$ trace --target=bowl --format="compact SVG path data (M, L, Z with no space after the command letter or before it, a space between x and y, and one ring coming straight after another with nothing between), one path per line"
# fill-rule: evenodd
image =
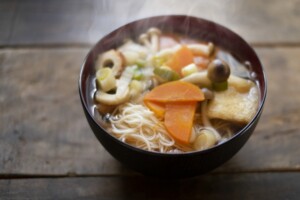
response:
M145 175L158 177L171 178L179 178L190 177L206 173L218 167L227 161L241 149L253 132L260 118L263 108L267 91L265 73L257 55L253 49L240 36L228 29L220 25L213 22L192 16L176 15L170 15L166 16L156 16L135 21L120 27L102 38L89 52L81 68L79 80L79 93L83 109L88 122L93 132L100 142L109 153L123 164L132 169ZM151 27L156 27L164 31L169 31L185 35L191 37L196 37L205 41L210 41L231 53L236 58L241 61L248 61L253 65L253 70L256 74L260 93L259 104L257 111L251 122L247 124L244 128L227 141L212 148L201 151L182 153L167 153L151 152L134 147L122 142L107 132L97 118L94 109L93 95L95 91L95 73L94 64L95 60L99 54L112 48L116 48L123 43L125 38L136 38L140 34L144 32Z

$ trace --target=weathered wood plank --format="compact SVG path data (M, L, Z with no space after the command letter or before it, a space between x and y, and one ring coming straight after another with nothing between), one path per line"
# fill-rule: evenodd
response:
M85 55L88 49L39 49L37 50L9 50L1 51L0 55L2 62L0 70L0 104L1 108L0 123L0 128L1 132L0 137L0 174L15 173L36 174L85 173L87 169L91 173L101 172L108 173L121 170L117 162L104 151L89 128L84 116L79 99L78 92L78 83L79 71Z
M134 20L155 15L176 14L185 14L192 15L215 21L237 32L248 41L254 43L300 43L300 26L298 26L300 19L300 0L288 0L283 2L279 0L271 0L265 1L229 0L225 1L221 0L213 1L200 0L200 1L187 0L183 2L180 0L165 1L153 0L142 1L136 0L123 1L119 0L87 0L83 1L77 0L56 0L44 2L37 0L28 0L24 1L15 1L16 5L11 1L0 1L0 9L5 11L0 13L1 37L0 45L29 45L33 44L37 45L46 44L92 44L105 34L114 29L124 24Z
M238 170L242 169L253 170L274 170L278 169L287 170L291 169L300 170L300 159L298 159L300 152L298 145L300 141L300 105L300 90L299 88L300 80L298 76L300 72L299 64L300 60L299 56L300 48L260 48L256 50L260 57L265 68L268 81L268 93L266 102L261 120L248 144L246 144L239 154L222 168L222 170Z
M258 174L254 173L252 174L236 174L208 175L196 178L183 180L160 180L150 179L143 177L101 177L81 178L25 179L0 180L0 199L5 200L20 200L29 199L33 200L42 199L97 199L191 199L243 199L247 200L258 199L270 200L277 199L284 199L295 200L299 198L300 194L299 186L300 182L300 173L266 173Z
M9 42L9 38L11 34L15 16L16 10L16 0L4 0L0 1L0 44L6 44Z
M106 152L98 142L89 128L84 116L79 99L77 87L77 81L81 64L88 49L58 48L50 49L22 49L16 50L6 49L0 50L0 174L25 174L48 175L82 174L87 175L100 174L104 175L111 174L117 175L132 173L117 162ZM243 149L231 160L216 171L221 172L300 170L299 128L300 118L300 96L299 89L300 79L294 75L300 73L299 63L300 48L258 48L257 51L265 66L269 82L268 97L261 120L255 132Z

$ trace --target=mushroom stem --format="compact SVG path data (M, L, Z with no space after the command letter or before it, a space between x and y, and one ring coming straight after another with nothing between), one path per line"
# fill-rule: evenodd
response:
M140 59L141 58L143 59L147 57L149 50L148 48L144 46L134 42L132 40L128 40L127 42L118 48L118 51L122 53L122 54L126 54L126 52L133 52L138 54Z
M149 49L150 49L152 53L155 53L159 51L160 45L159 37L161 33L161 31L159 29L155 28L150 28L147 32L140 35L139 40L139 41Z
M183 79L179 79L182 81L191 83L201 86L199 87L204 87L211 88L211 82L209 78L207 76L207 71L203 71L199 72L193 73L187 76L182 78Z
M186 46L195 54L202 55L208 57L211 55L214 49L214 47L213 42L212 44L211 42L206 45L207 44L191 44Z
M147 33L148 33L149 37L150 37L151 47L153 52L158 52L160 47L159 37L161 33L161 31L159 29L155 28L150 28Z
M139 40L141 43L149 49L152 49L152 46L149 40L148 36L149 35L144 33L140 35Z
M202 122L205 128L206 129L211 131L215 136L218 142L221 138L221 136L218 131L214 128L213 127L210 122L208 117L207 116L207 100L206 100L202 102L201 105Z

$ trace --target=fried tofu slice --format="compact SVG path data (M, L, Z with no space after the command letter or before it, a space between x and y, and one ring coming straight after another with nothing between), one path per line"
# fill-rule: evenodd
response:
M249 123L254 116L257 110L259 101L259 95L257 87L253 83L253 86L246 92L239 92L233 85L229 84L229 86L227 90L220 92L215 92L215 98L209 102L208 107L208 117L211 119L221 119L232 122L241 124L245 124Z

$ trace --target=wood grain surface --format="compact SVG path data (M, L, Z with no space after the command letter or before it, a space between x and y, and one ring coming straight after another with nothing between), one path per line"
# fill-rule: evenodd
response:
M87 52L86 48L63 48L37 49L5 49L0 51L2 65L0 73L0 99L1 103L0 128L1 132L0 139L0 174L29 174L52 175L81 174L95 174L102 175L109 174L120 175L129 171L125 169L106 152L98 142L87 124L79 99L77 84L81 64ZM236 156L216 171L220 172L275 171L300 169L300 151L298 147L300 142L300 106L300 96L299 89L300 79L293 74L300 74L299 62L300 48L255 48L265 68L268 79L268 95L263 114L260 122L250 140Z
M245 0L217 0L213 1L201 0L185 0L183 4L181 0L170 0L166 1L156 0L149 0L145 1L135 0L129 0L125 1L121 0L62 0L57 0L47 1L46 6L43 1L37 0L28 0L24 1L12 0L2 0L0 3L0 45L4 46L35 45L89 45L94 43L102 36L122 25L134 20L156 15L185 14L200 17L217 22L231 29L241 35L249 42L259 44L287 44L291 45L300 43L300 0L287 0L283 2L280 0L253 1Z
M249 174L227 174L207 175L197 178L181 180L165 180L149 179L139 176L111 177L95 177L73 178L58 178L52 179L48 178L36 179L26 179L0 180L0 199L14 199L47 200L54 199L58 200L63 199L69 200L78 199L85 199L94 200L99 199L110 200L131 199L129 200L152 199L156 200L171 199L179 200L194 199L219 200L230 199L242 199L246 200L261 199L265 200L284 199L298 199L300 194L299 185L300 173L251 173Z
M213 1L199 0L145 0L54 0L50 1L30 0L0 0L0 200L71 199L255 199L299 199L300 171L300 81L299 77L300 71L300 0L268 0L264 1L254 0L217 0ZM268 81L268 94L261 120L246 145L229 161L211 173L190 179L176 180L158 180L143 176L126 168L112 157L99 143L89 127L82 110L78 93L78 81L80 68L87 53L93 44L110 31L128 22L145 17L169 14L187 14L214 21L236 32L254 47L264 66Z

